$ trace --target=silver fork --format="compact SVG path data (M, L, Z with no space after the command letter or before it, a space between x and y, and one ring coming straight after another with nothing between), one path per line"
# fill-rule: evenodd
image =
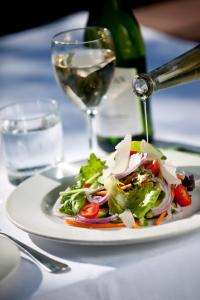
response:
M0 232L0 236L10 239L13 243L17 245L17 246L22 252L26 254L37 264L41 267L42 267L47 271L51 273L58 273L66 271L69 271L70 269L68 265L61 262L55 260L49 257L30 247L26 245L18 240L7 234L2 232Z

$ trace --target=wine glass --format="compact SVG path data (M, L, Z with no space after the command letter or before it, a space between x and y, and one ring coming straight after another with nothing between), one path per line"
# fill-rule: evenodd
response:
M94 118L98 111L98 107L103 97L106 93L113 77L115 66L115 56L113 43L110 32L107 28L93 27L86 27L84 28L72 29L68 31L57 33L52 39L52 45L51 49L52 53L52 62L56 79L66 95L85 113L88 126L89 144L90 152L95 152Z

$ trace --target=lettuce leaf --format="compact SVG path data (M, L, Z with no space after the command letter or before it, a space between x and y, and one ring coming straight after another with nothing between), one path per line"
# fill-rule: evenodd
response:
M149 182L140 186L137 186L132 190L128 193L127 200L127 207L131 210L135 217L140 218L138 219L143 218L148 211L153 208L157 205L157 201L161 192L160 188L154 187L153 182Z
M159 188L155 186L153 182L148 182L144 184L135 186L133 189L128 192L125 192L118 188L119 181L112 176L109 176L104 183L109 195L108 205L110 214L121 213L127 209L130 209L133 215L138 218L143 218L148 211L156 206L158 202L157 201L161 192Z
M138 151L136 152L141 152L141 142L139 141L132 141L131 144L131 150Z
M109 209L109 212L111 215L117 213L119 214L123 212L126 208L126 194L120 189L118 187L119 182L114 176L110 175L111 176L107 177L104 183L104 185L109 195L108 205Z
M86 199L85 194L84 192L76 192L73 194L69 193L62 196L60 201L62 204L61 208L59 209L61 213L69 215L77 215L81 209L86 203Z
M99 158L93 153L92 153L86 165L81 167L80 170L78 177L77 175L77 179L81 184L81 185L85 183L89 183L91 184L95 182L100 175L102 175L103 170L105 166L105 162L103 161Z

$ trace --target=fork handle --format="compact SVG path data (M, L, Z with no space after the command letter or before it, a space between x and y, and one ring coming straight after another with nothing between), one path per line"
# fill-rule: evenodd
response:
M18 240L7 234L0 232L0 235L4 237L9 239L17 245L19 249L33 259L38 265L42 267L47 271L51 273L57 273L67 271L70 269L68 265L55 260L26 245Z

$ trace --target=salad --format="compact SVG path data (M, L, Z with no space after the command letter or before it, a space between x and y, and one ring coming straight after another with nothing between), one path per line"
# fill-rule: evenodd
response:
M194 176L183 173L177 173L176 168L170 164L160 150L145 141L131 141L131 135L126 135L124 139L116 146L116 151L109 155L106 161L102 160L92 153L86 165L82 166L76 178L76 183L72 186L61 192L58 199L54 205L53 212L56 216L63 218L66 224L74 226L90 228L108 228L121 227L136 228L153 224L158 225L162 223L165 218L172 218L174 214L180 211L182 207L191 205L192 201L190 192L194 189Z

